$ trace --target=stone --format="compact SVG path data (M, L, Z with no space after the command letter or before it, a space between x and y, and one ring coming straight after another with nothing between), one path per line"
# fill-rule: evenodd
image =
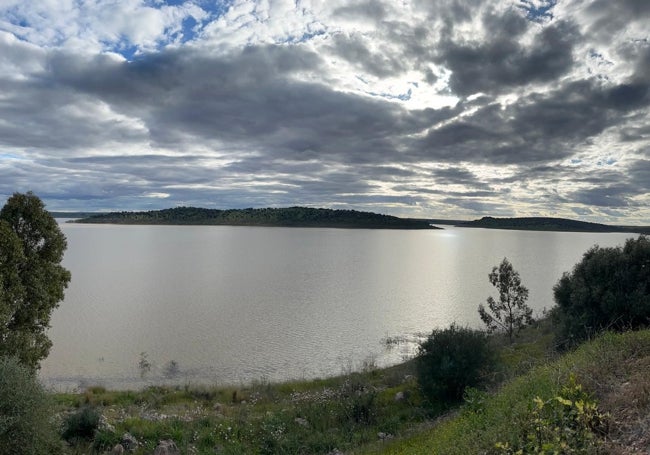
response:
M126 451L132 452L136 450L139 445L139 444L136 438L132 435L128 433L124 433L121 440L121 444Z
M159 441L158 445L154 451L154 455L181 455L180 451L176 445L173 440L167 439L169 440L163 440Z
M397 402L405 401L408 400L410 396L410 392L408 390L406 391L401 391L396 393L394 399Z
M107 431L113 433L115 433L115 427L109 423L105 416L104 415L100 415L98 426L99 431Z
M305 419L300 417L296 417L294 420L295 423L301 426L305 427L309 427L309 422Z
M120 444L119 443L115 445L110 453L112 455L120 455L124 454L125 448Z

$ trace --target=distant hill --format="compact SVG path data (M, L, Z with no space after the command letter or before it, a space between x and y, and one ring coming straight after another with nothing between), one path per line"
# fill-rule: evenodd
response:
M79 223L142 224L183 225L224 225L247 226L311 227L359 228L382 229L437 229L424 220L409 219L373 213L350 210L338 210L302 207L222 210L190 207L178 207L169 209L151 211L131 212L126 211L97 214L73 221Z
M484 217L478 220L461 222L455 226L464 227L523 230L552 231L581 232L619 232L642 233L650 233L650 227L616 226L574 220L561 218L538 217L504 218Z
M74 219L90 217L98 214L98 212L71 212L53 211L49 211L50 215L55 218L67 218Z

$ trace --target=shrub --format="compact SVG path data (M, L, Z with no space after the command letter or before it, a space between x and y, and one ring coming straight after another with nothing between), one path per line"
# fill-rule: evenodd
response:
M420 346L416 361L418 381L424 395L433 403L448 404L462 399L465 388L480 386L488 373L492 369L496 357L485 332L462 327L453 324L448 328L441 330L434 330Z
M89 406L84 406L78 411L68 416L65 420L62 436L66 441L71 442L82 440L92 440L99 425L100 419L100 415L98 411Z
M557 396L545 401L538 397L533 400L534 405L530 412L523 421L518 423L521 432L519 438L511 444L507 442L500 442L495 445L496 453L506 455L529 454L553 454L557 453L584 454L597 453L602 446L602 440L597 436L604 436L607 430L608 416L599 411L596 403L583 389L581 385L576 382L575 377L571 375L568 382Z
M622 330L647 326L650 321L650 240L643 235L636 239L628 239L623 247L609 248L594 247L585 253L581 262L576 265L571 273L565 273L554 288L554 295L557 305L552 314L559 328L560 344L566 346L574 345L605 329Z
M0 455L41 455L57 454L62 452L62 446L52 420L49 398L30 368L23 365L14 358L0 358Z
M499 292L499 299L495 300L492 296L488 297L487 302L489 311L480 303L478 310L480 317L487 327L488 333L501 330L506 332L511 344L515 335L526 326L533 323L532 310L526 303L529 293L528 289L522 285L519 273L515 270L510 262L505 257L500 265L493 267L492 271L488 276L490 282Z

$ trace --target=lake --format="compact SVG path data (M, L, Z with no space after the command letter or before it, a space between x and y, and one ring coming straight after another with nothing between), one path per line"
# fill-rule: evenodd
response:
M410 337L455 323L481 328L477 306L496 293L486 276L506 256L531 292L528 303L539 314L553 305L552 288L564 271L570 271L590 246L619 246L632 234L570 233L449 228L427 231L207 226L139 226L60 224L69 242L63 265L73 274L62 305L53 313L49 335L54 345L39 374L47 385L62 390L73 390L93 384L122 389L160 383L237 384L260 380L277 381L329 376L370 364L382 366L400 361L414 344L387 352L383 341L388 337ZM138 363L144 352L152 368L143 378ZM167 368L173 360L178 368Z

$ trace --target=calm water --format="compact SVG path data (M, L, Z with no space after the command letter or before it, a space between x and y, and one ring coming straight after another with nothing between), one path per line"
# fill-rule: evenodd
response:
M63 264L72 272L72 282L60 307L54 312L49 335L54 344L49 357L43 362L41 375L47 384L66 390L95 383L114 388L131 388L158 381L188 383L237 383L263 379L280 380L333 375L372 359L380 365L398 361L404 352L386 352L381 342L388 336L411 335L455 322L480 328L477 306L495 292L486 278L492 267L508 256L530 291L529 303L537 312L552 306L552 287L564 271L568 271L592 245L611 246L622 244L629 234L554 233L451 228L439 231L411 231L190 226L61 225L69 244ZM146 353L154 368L142 381L137 369L141 351ZM180 369L173 379L164 378L164 366L174 359Z

